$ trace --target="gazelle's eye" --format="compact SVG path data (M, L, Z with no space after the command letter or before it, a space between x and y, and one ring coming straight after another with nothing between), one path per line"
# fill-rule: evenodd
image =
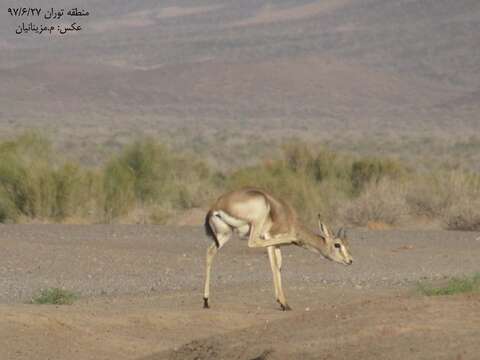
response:
M340 243L336 243L335 242L334 247L340 249L338 248L342 248L341 247Z

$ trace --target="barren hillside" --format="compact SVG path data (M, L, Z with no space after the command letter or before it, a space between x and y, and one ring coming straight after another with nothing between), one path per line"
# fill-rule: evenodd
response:
M480 2L472 0L406 0L252 1L207 0L187 1L134 1L65 0L40 3L44 6L79 6L90 10L92 16L82 19L83 31L63 37L56 35L16 35L14 29L19 20L8 15L7 7L15 5L14 1L3 2L0 13L0 126L7 132L34 126L44 128L75 141L96 136L105 140L114 132L161 133L176 128L195 127L195 134L222 129L236 129L242 132L264 129L266 133L286 135L296 131L324 137L340 130L358 134L386 133L467 135L479 128L480 40Z

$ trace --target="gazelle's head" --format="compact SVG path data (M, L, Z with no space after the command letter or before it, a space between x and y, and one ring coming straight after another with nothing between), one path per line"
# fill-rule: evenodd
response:
M325 257L333 261L346 265L351 265L353 262L353 258L350 253L349 244L347 238L346 232L344 228L339 229L336 235L330 232L326 225L319 221L319 225L320 235L323 239L324 243L324 247L322 252Z

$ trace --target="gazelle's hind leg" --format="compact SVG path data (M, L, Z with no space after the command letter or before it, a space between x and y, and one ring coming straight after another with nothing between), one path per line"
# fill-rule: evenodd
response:
M232 234L232 230L230 226L229 226L219 219L212 217L210 220L210 224L215 237L218 243L213 243L208 247L206 255L206 271L204 293L203 302L204 300L204 308L209 308L209 293L210 285L211 269L214 258L218 251L230 238Z
M205 279L204 296L203 298L204 302L204 308L209 308L209 304L208 302L209 296L210 276L213 259L218 251L218 249L215 243L213 243L208 247L207 251L206 260L206 275Z
M251 223L250 227L250 231L248 243L248 246L252 248L259 247L266 247L265 242L265 238L271 238L268 232L271 226L271 222L269 218L269 213L266 213L263 218L259 221Z
M243 238L248 236L250 231L250 226L248 223L244 225L237 228L236 227L236 231L239 237Z

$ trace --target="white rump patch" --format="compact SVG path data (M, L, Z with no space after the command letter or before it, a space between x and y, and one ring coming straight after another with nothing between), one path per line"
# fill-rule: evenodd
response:
M239 219L236 218L231 216L225 212L221 210L217 210L219 211L214 211L212 215L218 217L223 221L230 226L234 228L240 228L246 226L244 225L249 225L247 221Z

